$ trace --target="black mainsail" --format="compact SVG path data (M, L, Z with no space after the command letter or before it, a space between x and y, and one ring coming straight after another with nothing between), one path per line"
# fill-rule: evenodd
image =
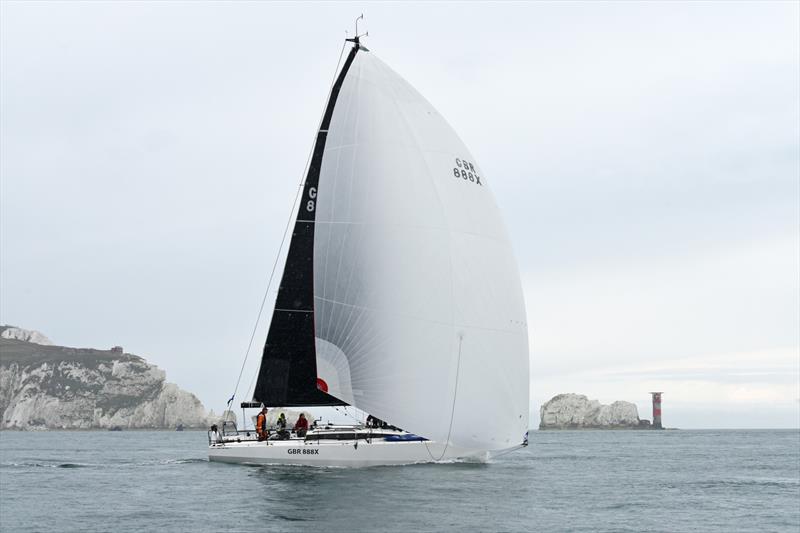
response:
M333 86L316 139L307 175L267 338L252 401L274 407L289 406L345 405L345 403L319 389L317 383L314 317L313 262L316 206L320 172L329 127L339 92L360 45L356 40Z

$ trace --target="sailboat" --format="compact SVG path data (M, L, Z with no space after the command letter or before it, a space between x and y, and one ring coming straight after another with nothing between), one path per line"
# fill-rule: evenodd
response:
M450 125L422 95L365 47L356 33L336 75L310 158L252 399L241 404L243 408L351 406L385 423L343 425L315 423L307 432L278 431L259 441L255 431L224 427L209 439L209 459L222 462L348 466L392 465L449 461L484 461L527 444L529 416L529 361L526 316L520 277L510 242L484 172Z

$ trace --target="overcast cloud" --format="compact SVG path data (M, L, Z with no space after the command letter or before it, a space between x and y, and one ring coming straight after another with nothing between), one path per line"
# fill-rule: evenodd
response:
M207 406L219 410L231 393L345 36L359 12L366 15L367 45L428 98L453 125L481 163L506 218L522 273L531 332L533 420L539 405L558 392L580 392L607 402L619 399L637 402L642 416L649 416L648 390L664 390L665 424L683 427L798 427L800 418L800 11L796 2L448 4L371 4L2 2L0 102L0 322L40 330L61 345L101 347L119 344L164 368L170 380L199 395ZM268 323L262 319L250 368L256 364Z

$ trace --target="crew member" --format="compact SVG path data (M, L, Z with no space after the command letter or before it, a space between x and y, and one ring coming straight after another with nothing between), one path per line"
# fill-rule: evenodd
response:
M296 423L293 428L296 433L298 437L305 437L308 430L308 422L304 415L301 413Z
M268 435L266 420L268 409L263 405L261 412L257 415L256 422L256 431L258 440L262 441L267 439Z
M218 426L215 424L211 426L209 434L210 442L213 446L214 445L218 443L221 442L221 438L218 430Z
M281 413L276 423L277 429L277 434L281 440L285 440L289 438L289 434L286 430L287 425L287 421L284 413Z
M387 423L376 417L369 415L366 422L366 427L379 428L383 428L387 427Z

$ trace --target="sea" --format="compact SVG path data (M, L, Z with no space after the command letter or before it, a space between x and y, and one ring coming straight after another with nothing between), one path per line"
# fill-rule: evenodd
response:
M485 464L455 463L354 469L286 466L249 466L209 463L206 456L207 435L201 431L41 432L0 432L0 530L6 532L143 532L161 531L212 532L299 531L310 533L357 531L380 532L452 531L677 532L800 532L800 430L644 430L640 431L531 431L529 446Z

